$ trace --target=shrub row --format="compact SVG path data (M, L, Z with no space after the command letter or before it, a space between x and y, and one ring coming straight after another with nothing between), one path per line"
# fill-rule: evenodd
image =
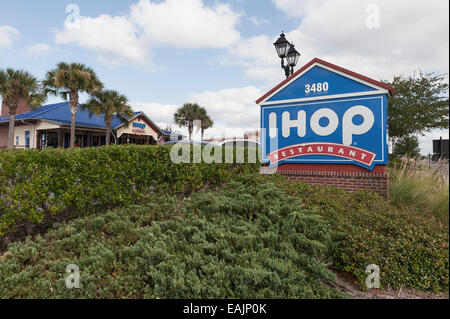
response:
M319 216L299 207L294 198L286 197L284 193L270 184L248 186L241 183L231 183L219 191L201 191L181 200L170 196L159 198L145 206L116 209L105 213L56 224L44 235L11 244L8 251L0 256L0 296L4 298L331 298L343 296L338 292L322 283L335 281L335 277L326 264L332 242L330 225ZM77 264L80 270L80 289L68 289L65 284L67 276L66 269L67 264Z
M0 151L0 236L15 231L25 224L41 224L46 217L66 213L72 217L81 216L95 211L142 202L151 198L162 192L173 194L190 192L197 190L205 184L221 184L234 174L257 170L258 164L239 164L173 163L170 158L170 148L162 146L147 146L127 145L77 149L51 149L42 151L32 150Z
M449 286L449 231L448 224L443 224L429 216L393 207L385 200L373 192L359 191L355 193L350 193L334 187L312 186L299 182L291 182L278 175L268 176L249 175L241 178L246 184L251 185L271 181L288 194L295 197L300 208L312 210L322 216L331 223L334 233L334 242L339 243L333 254L333 269L352 274L361 288L366 289L365 282L368 275L365 270L369 264L377 264L380 269L380 281L382 287L400 288L402 286L423 290L448 292Z

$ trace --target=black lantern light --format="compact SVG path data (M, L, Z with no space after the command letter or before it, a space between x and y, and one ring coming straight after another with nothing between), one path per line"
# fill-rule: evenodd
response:
M287 54L288 50L290 46L289 42L287 41L283 32L282 32L279 37L274 44L275 47L278 55L281 59L285 58Z
M285 74L286 78L293 74L294 68L299 60L300 54L294 47L294 45L289 43L286 39L284 33L282 32L279 37L274 44L278 55L281 59L281 67L285 70ZM287 65L285 65L284 61L285 57L287 61Z
M290 47L287 54L287 64L293 68L297 63L299 59L300 55L300 54L295 48L293 43L291 43Z

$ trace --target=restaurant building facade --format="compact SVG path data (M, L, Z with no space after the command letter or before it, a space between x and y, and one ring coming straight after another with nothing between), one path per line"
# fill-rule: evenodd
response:
M68 102L59 103L42 106L34 111L22 101L18 106L15 119L14 146L19 149L30 148L34 149L53 148L68 148L70 141L71 113ZM170 139L171 132L160 129L144 112L135 112L128 125L123 124L115 115L111 127L111 144L125 144L129 143L150 145L161 144ZM103 116L90 115L88 111L80 108L76 114L76 131L75 146L84 147L100 146L105 144L106 138L106 126ZM0 120L0 148L6 148L8 137L9 117L8 108L3 102Z

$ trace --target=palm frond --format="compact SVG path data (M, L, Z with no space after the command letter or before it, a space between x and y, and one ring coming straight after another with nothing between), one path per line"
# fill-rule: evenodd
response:
M104 115L106 125L108 121L112 121L114 115L123 123L127 125L129 120L134 114L131 108L128 103L128 99L123 95L114 90L105 90L103 91L99 91L92 95L88 101L83 105L82 104L83 109L89 110L90 114L95 114L99 116Z
M180 126L192 127L194 121L199 120L201 121L201 128L206 129L212 127L213 122L207 114L206 108L202 107L196 103L186 103L178 109L174 115L174 122Z
M9 68L0 72L0 94L8 105L10 110L14 114L18 101L23 100L30 104L33 109L43 104L47 97L47 92L43 90L39 81L32 75L28 72L23 70L16 70Z
M45 92L55 95L59 95L67 101L67 94L72 93L86 92L91 95L102 90L103 84L98 78L93 69L80 63L73 63L59 62L55 69L48 71L45 79L43 82Z

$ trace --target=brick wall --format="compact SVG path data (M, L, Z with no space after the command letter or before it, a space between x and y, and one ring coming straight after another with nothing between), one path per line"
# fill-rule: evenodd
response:
M323 185L339 187L349 191L366 190L371 190L376 192L381 196L385 198L389 198L389 174L385 172L371 172L367 171L363 172L357 171L349 172L341 171L307 170L290 170L279 168L276 173L283 175L289 180L306 182L312 185Z
M9 123L0 123L0 149L6 149L7 145Z
M29 112L31 111L31 106L23 99L19 99L17 107L16 114L17 115ZM9 108L3 100L2 99L1 112L1 117L9 117Z

